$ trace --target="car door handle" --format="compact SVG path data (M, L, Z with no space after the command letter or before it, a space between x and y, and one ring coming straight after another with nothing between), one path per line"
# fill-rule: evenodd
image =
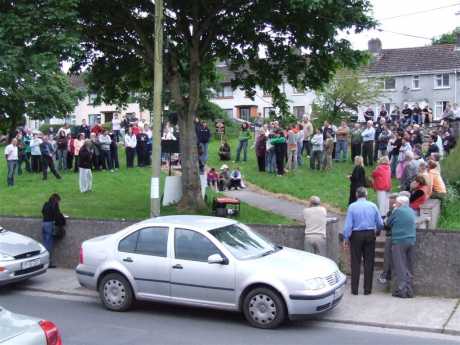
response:
M174 269L183 269L183 266L181 264L177 264L171 267Z
M125 262L133 263L131 262L133 262L132 258L128 257L127 257L122 260Z

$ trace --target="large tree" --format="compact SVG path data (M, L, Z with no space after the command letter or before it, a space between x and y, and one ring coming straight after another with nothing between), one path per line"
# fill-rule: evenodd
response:
M171 96L173 104L178 113L182 156L183 197L178 206L191 209L203 207L200 189L194 121L200 101L200 86L217 60L227 61L231 70L235 72L233 87L242 87L252 97L256 84L272 94L276 106L286 110L286 100L279 87L285 80L300 88L317 88L329 80L339 66L356 67L364 54L352 49L349 41L337 38L340 31L359 32L373 26L374 22L369 15L370 5L369 0L248 0L165 0L165 82ZM75 69L89 63L92 77L91 86L101 92L106 100L126 100L131 91L152 88L154 55L154 0L81 0L80 19L87 56Z
M0 1L0 116L2 129L13 129L23 121L24 115L28 115L31 119L44 119L51 116L62 117L68 115L74 108L78 99L78 93L71 86L68 77L61 70L61 62L71 58L78 49L79 40L75 30L77 0L14 0L14 1Z
M381 81L364 77L359 68L355 70L347 69L339 69L334 77L317 92L317 98L315 101L314 108L321 120L326 120L334 122L347 118L350 114L358 112L358 107L363 105L370 104L377 102L382 95L382 90Z

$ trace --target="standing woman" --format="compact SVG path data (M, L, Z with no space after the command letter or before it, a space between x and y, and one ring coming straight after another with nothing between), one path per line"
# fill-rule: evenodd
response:
M57 193L53 193L50 197L48 201L43 204L42 211L43 220L42 225L42 231L43 243L45 247L48 251L50 256L50 263L49 268L53 268L57 267L52 263L52 254L54 243L53 233L56 223L60 225L64 222L65 224L65 219L60 211L59 207L59 203L61 199Z
M92 173L91 169L92 165L93 157L92 158L93 153L91 149L92 147L92 143L90 139L86 139L84 144L79 153L79 186L81 193L90 192L92 189Z
M265 172L265 166L266 146L267 138L263 129L261 129L256 140L255 148L257 159L259 172Z
M125 136L124 140L125 144L126 156L127 167L131 169L134 165L134 159L136 151L137 141L136 135L133 132L132 127L128 127L128 132Z
M389 193L392 187L391 174L391 169L389 160L387 156L382 156L379 161L379 165L377 167L372 173L373 183L373 187L376 192L377 196L377 205L382 216L387 214L389 210Z
M240 158L241 150L243 150L243 161L247 161L247 154L248 142L251 137L251 134L248 123L244 122L241 127L241 128L239 136L239 143L237 148L236 157L236 162L240 162Z
M350 186L349 205L357 200L356 192L359 187L365 187L366 183L365 171L364 167L363 156L356 156L354 160L354 168L352 174L348 176L350 182Z

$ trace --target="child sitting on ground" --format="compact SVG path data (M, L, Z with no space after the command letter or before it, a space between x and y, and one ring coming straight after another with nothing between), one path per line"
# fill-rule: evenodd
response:
M207 182L208 186L212 188L213 190L217 191L217 184L219 176L215 169L216 168L212 168L208 171L207 176Z

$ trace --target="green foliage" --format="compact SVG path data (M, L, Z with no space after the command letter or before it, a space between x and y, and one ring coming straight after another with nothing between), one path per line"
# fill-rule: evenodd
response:
M315 115L321 123L325 120L336 123L343 119L349 119L352 113L357 113L360 105L372 103L376 102L382 94L382 92L379 81L373 80L363 79L359 69L354 70L348 69L339 69L331 81L322 88L317 94L318 97L313 106L313 111Z
M50 0L37 1L27 0L16 0L14 1L1 1L0 6L0 117L3 127L13 128L21 122L26 114L33 119L43 119L51 116L62 117L68 115L75 107L79 94L71 87L68 76L61 71L61 62L72 58L78 50L78 37L74 29L76 18L76 8L77 0L64 0L60 1Z
M456 29L451 32L445 33L439 36L435 37L434 37L431 39L432 43L432 45L447 44L455 44L456 42Z
M450 153L442 162L442 174L443 176L449 184L455 187L460 191L460 145L456 145L454 149Z

